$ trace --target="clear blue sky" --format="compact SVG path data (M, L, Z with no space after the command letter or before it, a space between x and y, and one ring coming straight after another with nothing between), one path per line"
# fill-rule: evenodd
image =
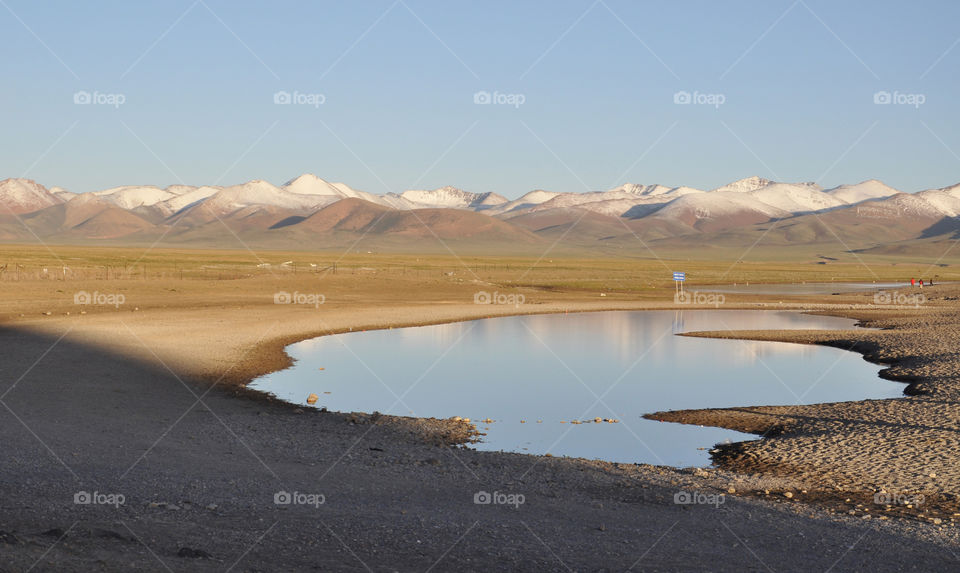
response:
M464 1L264 2L229 1L101 2L2 0L0 28L4 41L0 177L26 177L84 192L124 184L231 184L257 178L279 184L305 171L375 193L453 185L473 191L496 191L512 198L536 187L565 192L608 188L628 181L711 188L748 175L832 185L875 177L908 192L960 182L960 34L960 2L794 1L722 2ZM921 106L873 103L877 91L924 95ZM324 94L323 105L276 105L274 93ZM73 103L80 90L124 96L122 106ZM523 95L523 105L474 104L475 92ZM723 94L723 105L675 104L674 93Z

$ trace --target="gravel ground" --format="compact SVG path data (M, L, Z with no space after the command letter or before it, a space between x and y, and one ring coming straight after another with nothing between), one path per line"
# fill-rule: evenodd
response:
M882 483L892 492L955 493L956 395L956 312L932 307L918 311L870 311L892 330L857 333L856 341L878 359L900 361L888 374L915 379L916 398L794 408L756 408L684 413L703 422L764 432L775 426L777 436L722 451L720 469L690 470L475 451L463 445L472 430L463 423L301 410L238 387L254 374L284 365L282 342L349 327L450 320L478 313L471 305L392 310L371 308L326 314L324 322L290 313L276 333L265 335L267 314L226 308L29 319L0 328L0 423L4 454L0 460L0 571L183 571L394 570L679 571L921 571L957 569L960 549L948 515L940 523L893 509L888 519L862 517L886 510L839 512L835 492L869 495ZM805 341L844 344L852 334L812 332ZM568 310L592 310L600 307L565 305Z

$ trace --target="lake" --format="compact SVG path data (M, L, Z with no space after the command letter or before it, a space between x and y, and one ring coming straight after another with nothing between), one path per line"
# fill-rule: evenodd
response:
M755 439L752 435L721 429L644 420L642 414L669 409L821 403L902 396L904 385L878 378L879 366L865 362L859 354L834 348L775 342L760 342L682 337L676 333L706 330L775 329L853 329L854 320L782 311L688 310L607 312L505 317L438 325L329 335L293 344L286 350L296 361L294 367L259 378L250 386L304 406L309 393L320 396L318 405L334 411L356 411L438 418L457 416L471 419L485 435L475 448L677 466L709 466L709 449L719 442Z

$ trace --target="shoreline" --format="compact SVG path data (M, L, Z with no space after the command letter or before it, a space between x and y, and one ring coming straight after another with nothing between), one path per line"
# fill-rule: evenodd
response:
M722 311L791 312L845 318L856 321L853 326L860 327L861 322L858 318L841 314L845 310L813 309L801 304L802 308L761 308L723 307L719 308L705 307L678 307L669 308L637 307L541 311L504 313L492 316L454 318L435 321L393 325L380 325L369 328L353 327L343 328L314 335L288 335L265 342L257 347L252 354L267 354L267 363L284 363L281 366L253 376L244 382L237 382L236 391L254 399L263 399L282 403L294 408L304 408L304 405L282 399L265 390L250 387L258 378L294 367L297 361L285 350L290 346L306 341L346 333L423 327L491 319L525 316L541 316L576 313L678 311ZM463 428L464 423L448 418L427 418L412 416L398 416L365 411L361 412L328 410L324 406L323 410L343 414L379 415L386 419L401 419L427 420L449 423L459 430ZM709 331L694 331L674 334L678 336L721 338L736 340L748 340L733 336L709 336ZM468 423L467 427L473 429L466 437L460 430L455 435L464 436L462 442L451 442L451 445L472 443L471 435L479 435L476 423ZM612 464L617 462L597 459L574 458ZM806 344L837 347L845 350L849 349L815 342ZM851 350L859 353L868 361L874 362L857 349ZM682 470L685 466L662 466ZM655 412L642 416L651 420ZM526 455L540 455L521 452L508 452ZM893 378L888 379L897 382L906 382ZM877 376L884 378L882 369ZM787 340L777 342L795 343ZM737 428L728 428L751 433ZM845 331L848 329L836 329L836 331ZM873 362L880 365L887 363Z

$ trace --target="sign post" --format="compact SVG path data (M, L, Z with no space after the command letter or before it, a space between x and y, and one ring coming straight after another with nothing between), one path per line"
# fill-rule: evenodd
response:
M681 272L673 271L673 279L675 282L675 291L681 295L683 294L683 283L685 280L685 272Z

